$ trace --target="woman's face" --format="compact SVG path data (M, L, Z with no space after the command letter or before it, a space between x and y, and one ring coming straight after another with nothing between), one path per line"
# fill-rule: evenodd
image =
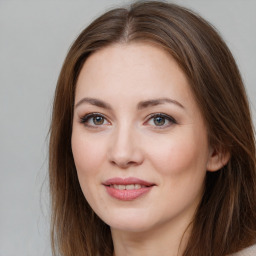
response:
M212 153L208 143L205 124L191 91L186 77L173 58L160 48L146 43L132 43L130 44L115 44L98 51L89 57L85 63L79 76L76 89L72 139L72 149L79 181L85 197L92 208L100 218L113 229L138 232L150 230L169 225L188 225L202 196L204 180L208 166L211 161Z

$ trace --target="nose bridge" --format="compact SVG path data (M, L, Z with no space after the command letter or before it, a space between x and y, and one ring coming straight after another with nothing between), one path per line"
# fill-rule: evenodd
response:
M138 139L136 133L137 135L135 128L130 124L126 122L121 123L114 129L111 140L109 151L109 159L111 163L119 166L120 167L125 168L131 165L136 165L141 163L143 158L142 153L138 144Z

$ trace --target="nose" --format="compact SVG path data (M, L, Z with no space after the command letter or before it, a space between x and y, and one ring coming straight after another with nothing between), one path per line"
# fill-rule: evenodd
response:
M136 136L136 131L134 131L134 129L127 127L121 127L115 131L112 135L108 153L108 158L111 164L119 167L120 168L125 169L130 167L139 165L143 162L144 158L143 153L142 146L139 139L138 134Z

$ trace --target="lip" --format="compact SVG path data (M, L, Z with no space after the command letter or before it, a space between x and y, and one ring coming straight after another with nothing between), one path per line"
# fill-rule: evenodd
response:
M117 185L124 185L135 184L139 184L145 186L152 186L156 184L149 182L133 177L129 177L125 178L116 177L114 178L109 179L103 183L103 185L108 186L116 184Z
M134 177L130 177L126 178L115 177L107 180L103 184L105 187L108 194L112 197L119 200L125 201L129 201L134 200L149 192L155 185L154 183L149 182ZM130 190L125 189L121 190L113 187L112 185L129 185L131 184L138 184L142 186L144 186L138 189L128 189Z

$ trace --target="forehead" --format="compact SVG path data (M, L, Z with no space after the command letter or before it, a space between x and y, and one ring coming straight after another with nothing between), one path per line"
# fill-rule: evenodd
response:
M191 96L190 87L185 75L176 62L173 57L160 47L149 43L137 43L121 44L114 44L93 53L86 61L78 77L76 94L81 92L86 93L105 92L109 90L118 93L126 92L128 95L131 91L135 93L144 90L144 94L151 93L155 94L164 93L171 90L173 95L181 89L184 96Z

